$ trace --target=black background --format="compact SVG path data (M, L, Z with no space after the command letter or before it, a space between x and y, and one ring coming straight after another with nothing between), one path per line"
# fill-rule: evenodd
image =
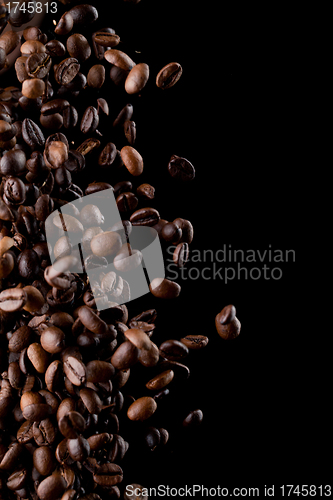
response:
M137 62L147 62L150 68L150 80L139 96L130 96L106 82L99 95L107 98L113 118L127 102L133 103L137 134L135 146L144 158L144 173L132 183L150 182L156 189L156 198L152 204L166 220L182 217L191 221L194 227L192 250L219 249L226 245L236 249L266 250L269 246L282 250L296 249L302 209L297 204L299 165L296 144L298 125L295 103L297 94L295 63L301 48L288 13L270 8L261 9L230 2L214 3L170 0L163 2L143 0L137 5L116 1L95 3L101 13L96 27L113 27L122 40L118 48L125 51ZM210 486L239 487L289 484L326 484L328 480L328 465L323 455L327 438L324 360L318 368L318 352L322 357L320 340L315 338L309 343L299 322L303 305L298 302L298 277L295 263L284 263L282 280L235 280L226 284L220 280L179 280L182 290L179 298L167 303L152 297L139 299L128 306L133 315L144 309L156 307L158 314L153 340L158 344L168 338L179 338L189 333L209 336L209 345L200 352L191 352L188 361L192 376L180 387L171 388L171 397L162 403L151 423L170 430L170 440L165 449L147 453L138 448L128 452L124 465L126 483L137 482L145 486L199 484ZM214 324L215 316L226 304L235 304L242 329L238 339L227 342L218 337ZM187 158L196 168L195 180L187 184L179 184L168 175L167 165L172 153ZM155 75L166 63L178 61L183 66L183 76L173 88L163 91L155 86ZM189 410L201 408L205 416L202 425L193 431L180 432L181 420ZM111 184L126 177L122 173L119 179L109 177Z

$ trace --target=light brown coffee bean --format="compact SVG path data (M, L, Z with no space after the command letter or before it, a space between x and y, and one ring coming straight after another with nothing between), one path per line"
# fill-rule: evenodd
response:
M45 90L45 82L42 80L38 78L33 78L28 80L24 80L22 84L22 94L26 97L30 99L36 99L44 94Z
M221 312L217 316L216 315L215 324L217 331L221 338L225 340L230 340L236 338L239 334L241 330L241 324L237 317L235 317L229 322L225 324L221 324L220 320L220 316ZM222 315L222 319L224 319L224 315Z
M207 345L209 340L208 337L201 335L187 335L187 336L180 339L183 344L185 344L188 349L197 350L202 348L206 346Z
M120 152L122 160L125 166L130 173L134 176L138 176L142 174L144 165L143 163L143 159L139 152L131 146L124 146Z
M90 243L91 249L94 255L101 256L106 256L113 255L118 253L122 245L121 237L118 233L109 231L108 231L95 235L92 239Z
M14 312L20 310L24 306L27 301L27 294L23 289L19 288L10 288L12 289L3 290L0 294L0 310L7 312Z
M41 310L45 303L45 299L43 295L36 287L29 285L28 285L23 288L27 295L27 301L23 307L24 310L29 312L31 313L36 312Z
M21 51L21 55L26 55L28 56L34 53L45 53L46 49L44 44L37 40L28 40L22 44L20 49Z
M44 374L49 364L49 356L48 354L39 343L35 342L35 343L30 344L27 350L27 355L32 364L38 373Z
M103 403L96 391L90 388L87 387L80 390L79 394L82 401L85 406L90 414L99 414L102 409L103 405Z
M127 413L128 418L133 421L143 421L147 419L153 415L157 408L157 404L155 400L149 396L145 396L138 399L129 406Z
M63 362L63 369L66 376L70 381L73 385L78 386L82 385L86 380L86 373L84 364L79 360L71 356L70 356Z
M149 336L142 330L138 328L130 328L132 329L127 329L124 334L127 339L134 345L139 349L144 349L149 350L151 347L151 342Z
M107 61L112 64L124 70L131 70L135 65L134 61L126 54L123 52L119 50L115 49L110 49L105 52L104 56Z
M173 379L174 377L174 373L171 369L163 372L159 374L150 380L146 383L146 387L150 390L160 390L167 386Z
M129 73L126 79L125 84L125 91L129 94L135 94L139 92L143 89L147 82L149 77L149 66L144 63L139 63L132 68Z
M172 299L178 297L180 293L181 289L180 285L172 281L165 278L156 278L152 280L149 286L151 293L156 297L166 299Z
M49 353L54 354L61 352L65 346L65 336L64 332L60 329L54 326L50 326L43 331L41 335L40 340L42 346L45 351Z
M125 370L131 367L138 361L139 351L137 347L129 341L125 341L116 349L111 358L111 362L114 367L119 370Z

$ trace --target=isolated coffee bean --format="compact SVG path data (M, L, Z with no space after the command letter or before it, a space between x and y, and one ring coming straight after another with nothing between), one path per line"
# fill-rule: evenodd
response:
M136 191L138 196L144 198L151 200L154 199L155 195L155 188L151 185L147 183L144 183L139 186L138 187Z
M194 179L195 175L195 170L193 166L187 159L180 157L176 155L173 155L170 160L168 166L168 171L172 177L183 182L188 182Z
M40 268L40 263L39 258L36 252L32 249L25 249L19 256L17 260L18 266L18 270L19 274L23 279L28 280L32 280L36 277L39 272Z
M87 40L81 33L76 33L72 35L67 39L66 47L70 57L76 58L80 61L86 61L90 57L91 53L91 48Z
M180 241L180 243L184 242L189 244L192 242L193 238L193 227L190 221L180 218L178 218L173 221L182 231L182 235Z
M188 347L183 343L177 340L173 339L169 340L163 342L160 346L160 352L162 356L172 361L179 361L186 357L189 353Z
M144 208L137 210L131 215L130 220L133 226L149 226L151 227L155 225L158 221L160 217L160 216L157 210L153 208L147 207L148 208Z
M94 39L96 44L104 47L108 47L110 48L115 46L119 44L120 40L120 37L114 33L110 33L102 31L99 31L94 34Z
M20 204L25 202L26 198L26 186L20 178L16 177L8 177L4 184L4 189L3 187L4 194L9 202L13 204Z
M138 399L128 407L127 415L130 420L137 421L143 421L147 419L153 415L157 408L157 404L155 400L149 396L145 396Z
M162 89L167 89L173 86L178 81L182 74L182 66L178 63L174 62L168 64L161 69L158 73L156 79L156 86Z
M228 305L223 308L219 315L219 322L221 325L225 325L233 321L236 315L236 310L235 306L231 305Z
M170 299L178 297L180 293L181 289L180 285L172 281L165 278L156 278L152 280L149 286L151 293L156 297L166 299Z
M129 73L126 79L125 84L125 91L129 94L135 94L141 91L146 84L148 80L149 76L149 66L144 63L139 63L132 68Z
M142 174L143 170L143 161L142 157L138 151L131 146L124 146L120 152L122 160L124 164L127 169L133 176L137 176Z
M173 260L175 264L179 267L183 267L188 260L189 258L189 247L188 243L179 243L175 249L175 250L173 254Z
M185 344L188 349L192 349L195 350L200 349L206 346L207 345L209 340L208 337L201 335L187 335L187 336L180 339L183 344Z
M173 379L174 377L174 373L171 369L163 372L159 374L150 380L146 383L146 387L150 390L160 390L167 386Z
M223 321L225 320L225 316L220 313L216 316L215 321L215 323L216 329L221 338L225 339L223 340L228 340L236 338L239 334L241 329L241 324L237 317L235 317L229 322L225 324L221 324L220 320L221 316Z
M91 67L88 73L87 78L87 83L89 87L98 89L102 87L105 81L105 68L104 66L100 64L96 64Z
M182 423L183 427L195 427L202 423L203 417L203 412L199 409L190 412L185 418Z
M83 115L80 128L82 133L87 134L87 133L92 134L95 132L98 126L99 122L99 116L96 108L92 106L89 106Z

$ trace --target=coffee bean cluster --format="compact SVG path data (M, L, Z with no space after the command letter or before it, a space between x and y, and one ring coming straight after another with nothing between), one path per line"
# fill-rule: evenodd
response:
M157 209L150 206L155 198L155 188L148 183L134 184L135 178L142 174L144 166L143 158L135 148L136 132L132 104L127 104L112 118L107 100L100 93L106 81L106 66L110 74L110 84L123 87L125 95L137 94L143 90L149 78L149 66L144 63L136 63L124 52L115 48L120 42L120 37L110 28L89 32L88 28L98 20L98 12L91 4L76 5L60 17L52 35L32 26L23 31L23 40L13 31L0 36L0 62L20 43L21 54L16 61L14 70L21 87L14 85L0 90L0 378L0 498L13 499L70 500L120 498L123 478L126 474L121 463L131 443L127 426L143 425L144 444L152 451L168 443L169 431L162 426L150 426L151 417L158 413L159 401L168 395L177 381L189 378L189 369L184 362L190 351L207 346L208 338L202 335L190 335L177 339L159 340L155 331L156 309L148 309L132 317L126 305L126 282L114 273L103 277L100 289L93 289L86 276L73 271L75 257L71 254L70 241L61 231L65 225L67 231L81 235L84 248L91 253L84 262L86 269L102 267L121 252L121 231L127 236L133 226L154 227L164 245L175 244L174 262L180 267L186 264L193 235L192 222L181 217L171 221L161 218ZM112 188L122 219L122 227L104 228L104 216L95 205L86 206L80 211L71 201ZM187 159L173 155L168 166L169 173L178 181L188 181L194 178L194 168ZM179 284L157 276L150 284L151 293L156 297L166 299L176 298L180 292ZM171 63L157 74L156 85L162 89L168 89L177 82L182 72L179 63ZM59 237L54 248L50 248L45 238L45 222L51 213L65 205L67 214L53 216L52 223ZM145 370L145 383L138 383L135 398L126 392L127 381L135 381L138 370ZM185 427L192 427L201 422L204 414L198 409L190 412L181 423ZM121 148L103 138L110 129L124 142ZM95 303L106 295L110 308L98 311ZM124 180L112 183L114 172L124 172ZM58 259L57 266L51 266L50 253ZM125 174L134 178L127 181ZM71 147L80 138L77 147Z

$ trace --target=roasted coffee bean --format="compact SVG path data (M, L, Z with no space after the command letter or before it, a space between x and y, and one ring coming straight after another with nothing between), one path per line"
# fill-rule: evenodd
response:
M139 63L132 68L129 73L126 79L125 84L125 89L128 94L135 94L139 92L143 89L147 82L149 77L149 66L145 63Z
M40 340L42 346L46 352L53 354L59 353L64 349L65 345L65 336L64 332L60 329L54 326L51 326L45 329L44 329L41 335Z
M136 126L135 122L130 120L126 120L124 124L124 130L125 136L130 145L132 145L135 143L136 137Z
M97 107L98 113L103 115L104 113L107 117L109 114L109 107L107 101L103 98L98 98L97 101Z
M190 221L180 218L178 218L173 221L182 231L182 237L181 235L180 243L184 242L189 244L192 242L193 238L193 227Z
M157 408L157 404L155 400L149 396L145 396L138 399L133 403L129 406L127 413L128 418L133 421L143 421L147 419L153 415Z
M156 86L162 89L167 89L173 86L178 81L182 74L182 66L178 63L174 62L168 64L161 69L158 73L156 79Z
M160 234L163 240L167 242L171 242L175 244L177 244L181 238L182 236L182 230L175 223L171 222L165 224L161 230Z
M32 338L33 330L29 327L25 325L23 325L15 331L9 340L8 344L8 348L10 352L21 352L24 348L29 346L31 338Z
M30 55L27 59L25 64L26 70L29 76L33 78L37 78L41 79L46 77L50 70L52 66L52 60L50 56L45 52L41 53L34 53Z
M66 49L64 45L58 40L54 39L55 40L51 40L45 44L46 53L52 57L61 57L65 56L66 52Z
M98 89L102 87L105 81L105 70L104 66L100 64L95 64L97 65L92 66L89 71L87 77L87 83L89 87L93 88Z
M110 381L113 376L114 376L115 372L114 366L110 363L100 360L92 360L87 363L86 368L86 374L87 382L98 383L102 383Z
M75 107L74 106L70 106L63 110L63 124L66 129L74 128L77 125L78 121L78 113Z
M70 103L65 99L64 99L58 98L60 99L54 99L50 101L49 101L42 106L40 111L44 116L51 115L55 113L59 113L63 111L67 108L70 107Z
M39 258L37 254L34 250L30 249L25 249L19 256L17 261L18 265L18 271L21 277L27 280L32 280L36 277L39 272L40 268L40 263Z
M79 394L82 401L89 413L94 414L99 414L102 409L103 404L102 401L98 395L96 391L90 388L84 388L82 389L81 389Z
M38 446L46 446L51 445L55 442L57 435L57 430L53 422L50 418L45 418L40 421L34 422L33 425L33 437L35 441Z
M65 12L61 17L54 30L54 32L58 35L65 35L69 33L72 30L74 23L73 19L69 12Z
M99 31L94 34L94 39L96 44L104 47L108 47L110 48L115 46L119 44L120 40L120 37L114 33L110 33L103 31Z
M172 361L179 361L186 357L189 353L188 347L183 343L177 340L173 339L169 340L163 342L160 346L160 352L162 356Z
M9 30L1 35L0 40L0 46L4 51L6 55L7 55L14 51L17 46L19 45L20 41L20 35L19 33L15 31Z
M34 53L45 53L46 51L45 45L41 42L37 40L29 40L22 44L20 49L22 55L28 56Z
M77 59L69 57L60 62L57 66L55 73L55 79L59 85L68 85L75 77L78 73L80 69L80 65Z
M230 322L221 324L220 319L222 316L222 320L225 321L225 317L224 313L222 314L223 310L218 314L215 319L215 324L217 331L221 338L228 340L236 338L239 334L241 329L241 324L237 317L234 317Z
M115 485L120 483L123 479L123 472L120 466L113 463L105 463L97 468L93 476L95 483L100 486L105 488L109 488Z
M63 378L63 370L61 361L57 360L55 360L51 363L50 363L45 373L45 383L46 385L48 390L53 393L60 389Z
M33 342L35 343L30 344L27 350L27 355L33 366L37 372L42 374L45 373L49 363L49 358L48 354L38 342Z
M67 486L66 480L64 478L60 473L54 472L53 474L47 477L40 482L37 488L37 494L40 500L56 500L61 497L65 490Z
M18 149L14 149L4 153L0 161L0 173L5 176L15 176L20 174L24 172L26 163L26 156L24 151Z
M193 180L195 176L195 170L193 166L187 159L180 157L176 155L173 155L170 160L168 166L168 171L172 177L183 182L187 182Z
M203 412L199 409L190 412L185 418L182 423L183 427L195 427L202 423L203 417Z
M87 440L89 444L91 451L95 451L106 447L104 446L107 445L113 437L113 436L107 433L100 433L102 434L97 434L90 436Z
M150 284L149 288L151 292L154 296L159 298L170 299L178 297L180 293L181 289L180 285L170 280L161 278L155 278Z
M4 195L9 202L13 204L20 204L25 202L26 198L26 186L20 178L16 177L8 177L4 185L3 192L4 190Z
M110 78L113 83L117 86L124 85L124 84L129 73L129 70L125 70L117 66L112 66L110 70Z
M138 196L150 200L154 199L155 195L155 188L151 185L147 183L143 183L137 188L136 192Z
M74 356L70 356L63 362L63 369L66 376L70 381L73 385L78 386L82 385L86 379L86 373L84 364L79 360L73 357Z
M105 52L104 56L107 61L115 66L119 67L120 69L130 71L135 65L134 61L126 54L123 52L119 50L115 49L110 49Z
M11 444L10 444L7 451L2 458L1 462L0 463L0 468L1 470L10 471L14 469L19 459L20 460L24 454L25 449L23 445L19 443L15 442Z
M236 310L235 306L231 305L227 305L229 306L225 306L219 315L219 321L221 325L225 325L233 321L236 315Z
M84 417L79 413L75 411L70 411L69 413L61 417L58 421L59 430L63 436L69 439L74 439L78 438L80 434L84 432L86 425Z
M75 6L68 11L73 19L75 25L80 25L85 26L90 24L94 22L98 19L98 12L96 8L92 5L88 4L81 4Z
M77 437L79 438L72 439L68 439L67 442L67 447L69 454L73 460L78 462L82 462L89 456L90 452L90 447L88 441L82 436Z
M189 247L188 243L179 243L175 249L175 250L173 254L173 260L175 264L179 267L183 267L188 260L189 258Z
M142 157L138 151L131 146L124 146L120 152L122 160L124 164L127 169L133 176L137 176L142 174L144 165L143 166L143 161Z
M35 122L28 118L25 118L22 123L22 136L24 140L27 144L33 148L42 147L45 143L45 138L41 130Z
M135 345L128 341L125 341L119 346L113 354L111 358L111 362L114 367L119 370L125 370L131 367L137 362L139 354L139 350Z
M200 349L206 346L207 345L209 340L208 337L201 335L188 335L185 337L181 338L181 342L186 345L186 348L195 350Z
M111 142L110 142L106 144L99 156L98 163L100 167L106 168L112 165L117 155L117 149L115 145Z
M105 334L108 330L108 325L90 308L86 306L81 306L78 312L78 316L83 325L87 328L94 333L101 335Z
M33 464L37 471L43 476L47 476L52 473L55 468L56 463L55 463L53 450L47 446L43 446L36 449L33 454Z
M117 254L121 247L122 242L120 237L118 233L109 231L108 231L95 235L92 239L90 244L93 254L97 256L103 256L103 257Z
M26 66L27 56L21 56L16 59L15 64L15 69L17 78L21 84L24 80L25 80L29 78L28 71L27 73Z
M8 20L11 25L15 27L19 27L31 21L34 17L36 10L36 4L35 0L31 2L32 9L27 8L25 0L19 0L17 3L16 8L13 7L10 11Z
M139 349L144 349L149 350L151 347L151 342L148 335L142 330L138 328L131 328L126 330L124 334L127 339L134 345Z
M20 490L24 487L28 479L28 470L24 468L20 468L22 469L17 470L11 474L8 478L7 483L7 488L13 491Z
M134 193L128 192L124 192L119 195L116 199L117 206L120 212L127 212L135 210L138 204L138 199L135 195Z
M12 289L5 290L0 293L0 310L7 312L13 312L17 311L23 307L27 301L27 294L23 289L19 288L10 288Z
M87 134L87 133L92 134L95 132L98 126L99 122L99 116L96 108L92 106L89 106L86 110L82 118L80 128L82 133Z
M160 216L157 210L153 208L147 207L148 208L143 208L136 211L131 215L130 220L133 226L155 226L158 221L160 217Z
M68 38L66 44L67 50L70 56L79 60L80 61L86 61L90 57L91 53L91 48L89 44L87 39L81 34L75 33Z
M35 207L35 213L37 220L44 221L46 220L48 216L52 213L54 206L54 202L52 198L47 194L44 194L39 197L36 202Z
M160 390L167 386L173 379L174 377L174 372L170 369L159 374L155 377L150 380L146 383L146 387L150 390Z

